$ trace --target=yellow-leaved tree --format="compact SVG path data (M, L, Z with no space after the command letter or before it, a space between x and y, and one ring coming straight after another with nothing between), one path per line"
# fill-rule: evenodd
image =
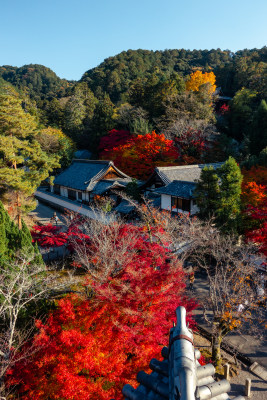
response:
M199 91L201 86L208 83L210 84L209 91L210 94L214 93L216 88L215 82L216 80L215 74L212 72L208 72L202 73L202 71L198 70L192 73L191 72L190 78L191 79L186 82L186 89L188 90L195 91Z

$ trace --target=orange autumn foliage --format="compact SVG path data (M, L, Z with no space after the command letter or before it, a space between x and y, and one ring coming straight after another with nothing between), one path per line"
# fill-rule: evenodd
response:
M255 243L259 246L259 250L264 254L267 255L267 168L265 167L256 166L251 168L250 170L244 170L242 171L244 178L243 178L241 199L243 204L245 217L247 217L249 222L246 234L247 239Z
M175 310L178 305L185 305L189 313L195 306L195 301L185 297L185 274L176 256L165 247L154 240L150 242L148 234L138 227L127 224L122 224L117 232L117 224L115 223L108 228L104 225L102 233L107 241L109 236L112 242L109 254L119 251L126 237L130 235L132 239L125 248L124 262L106 274L98 275L97 280L90 275L85 278L86 296L70 295L57 301L57 308L51 311L46 322L36 321L36 333L32 340L36 350L29 358L21 358L8 373L7 386L12 387L18 385L19 398L26 400L106 400L113 398L120 400L124 397L120 391L126 383L136 385L135 377L138 371L146 369L151 358L159 357L162 346L167 343L169 330L175 317ZM78 242L82 241L83 246L86 250L86 263L94 264L94 271L104 269L102 244L95 244L89 236L84 237L78 225L74 225L69 233ZM193 323L189 315L188 322ZM27 345L23 350L27 351Z
M100 157L103 159L112 159L117 167L130 176L137 178L146 179L152 172L156 166L168 166L175 165L177 158L178 160L179 155L178 151L174 145L173 141L166 139L163 134L157 134L154 130L153 132L143 135L132 136L124 143L120 144L116 147L106 148L101 152Z
M244 206L250 205L254 206L258 206L263 203L267 196L267 168L258 166L257 167L253 167L249 170L243 169L242 172L243 176L241 200Z
M195 91L199 91L201 86L209 82L211 86L209 91L210 93L211 94L215 92L216 87L215 83L216 79L215 74L212 72L207 73L209 72L202 73L202 71L198 70L193 73L191 73L190 78L190 80L186 82L186 89L188 90Z

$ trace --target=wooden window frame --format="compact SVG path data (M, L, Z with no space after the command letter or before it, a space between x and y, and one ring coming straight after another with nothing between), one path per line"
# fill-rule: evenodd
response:
M178 209L179 210L185 211L190 213L191 209L190 199L186 199L174 196L171 196L171 210L176 209L178 213Z

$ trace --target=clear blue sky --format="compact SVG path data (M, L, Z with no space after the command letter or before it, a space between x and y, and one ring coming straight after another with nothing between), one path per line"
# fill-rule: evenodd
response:
M79 80L85 71L100 64L107 57L116 55L124 50L141 48L152 50L177 49L209 49L214 48L229 49L233 51L246 48L261 48L267 44L267 0L129 0L0 0L1 21L0 26L0 65L20 66L31 63L46 65L62 78Z

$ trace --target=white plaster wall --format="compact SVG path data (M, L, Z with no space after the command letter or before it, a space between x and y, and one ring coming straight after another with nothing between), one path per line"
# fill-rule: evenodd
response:
M68 197L68 193L67 188L65 188L61 186L60 187L60 195L64 197Z
M171 211L171 196L163 194L161 196L161 208L167 210Z
M76 191L76 200L80 202L82 202L81 198L80 200L78 196L79 196L79 192L81 191Z
M89 193L87 192L82 192L82 200L87 201L89 201Z

